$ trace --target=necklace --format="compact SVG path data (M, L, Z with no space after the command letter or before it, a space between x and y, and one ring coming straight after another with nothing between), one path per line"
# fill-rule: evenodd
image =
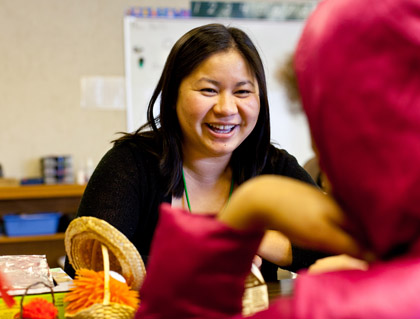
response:
M185 194L189 211L190 213L191 211L191 207L190 203L187 189L186 184L186 182L183 169L182 170L182 175L184 186ZM229 203L229 201L233 192L234 186L234 180L232 175L232 179L230 189L228 200Z

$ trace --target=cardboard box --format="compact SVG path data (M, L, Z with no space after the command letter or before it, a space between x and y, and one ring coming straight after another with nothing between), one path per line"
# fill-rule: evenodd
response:
M252 264L251 272L247 277L245 281L245 289L244 294L242 300L242 316L249 316L268 308L269 304L268 289L263 277L258 267L254 264Z
M0 319L13 319L16 314L20 312L21 302L22 297L24 304L29 303L31 299L40 297L52 302L52 298L51 289L44 287L46 288L38 288L30 289L27 295L24 296L25 290L21 289L13 290L9 291L9 294L13 295L16 302L12 308L8 308L4 302L4 300L0 298ZM58 319L64 319L65 307L64 298L67 293L70 289L72 282L72 278L67 275L61 268L52 268L50 270L54 280L55 286L53 289L55 304L58 310Z

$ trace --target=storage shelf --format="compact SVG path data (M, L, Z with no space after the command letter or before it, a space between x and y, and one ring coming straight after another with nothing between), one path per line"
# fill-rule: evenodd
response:
M41 185L7 186L0 186L0 219L3 215L23 213L27 214L43 212L61 212L65 217L70 219L75 216L83 194L85 189L85 185L81 185L60 184L58 185ZM46 255L50 267L58 267L58 259L65 254L64 239L64 228L59 233L48 235L19 236L9 237L5 235L0 235L0 254L5 255L30 255L35 254Z
M0 200L32 199L41 198L73 197L82 195L85 189L85 185L61 184L59 185L28 185L22 186L0 187Z
M35 185L8 187L0 187L0 216L7 214L24 213L55 212L53 211L61 212L64 214L72 214L76 213L81 198L85 189L85 185L66 185Z
M33 242L38 241L50 241L63 240L65 236L64 237L65 233L63 231L62 233L58 233L49 235L44 235L24 236L14 236L10 237L5 235L0 235L0 244L13 243L27 242L29 241Z

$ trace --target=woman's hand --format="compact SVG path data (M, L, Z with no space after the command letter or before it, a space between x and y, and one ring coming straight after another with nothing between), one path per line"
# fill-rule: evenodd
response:
M271 230L267 230L265 233L259 248L258 251L258 255L266 260L279 266L289 266L292 262L292 247L289 239L278 231Z
M308 272L313 274L333 271L346 270L367 270L369 266L368 262L364 260L359 259L349 256L345 254L340 254L342 255L331 256L319 259L312 265L308 268Z
M253 260L253 264L254 264L259 268L261 268L262 262L262 258L260 256L256 255L255 255Z

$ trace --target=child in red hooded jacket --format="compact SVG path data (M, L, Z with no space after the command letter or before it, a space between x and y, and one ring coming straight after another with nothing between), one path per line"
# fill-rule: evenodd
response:
M238 188L225 210L220 213L217 219L194 215L162 205L160 223L154 241L147 276L141 291L142 302L136 318L241 318L241 301L244 280L264 229L280 230L293 241L305 246L363 257L362 251L371 251L376 257L367 271L347 270L315 274L300 273L296 280L293 295L280 298L271 304L270 308L251 317L252 318L420 318L420 172L420 3L415 0L323 0L309 18L295 52L295 66L303 107L307 115L313 139L318 151L320 165L331 183L334 200L310 187L283 177L264 176L251 180Z

